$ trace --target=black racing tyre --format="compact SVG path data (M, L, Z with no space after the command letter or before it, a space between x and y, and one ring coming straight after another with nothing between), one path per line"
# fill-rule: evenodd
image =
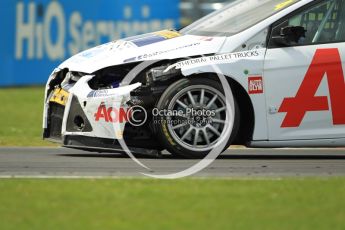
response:
M158 139L167 150L174 155L190 158L203 158L213 149L217 142L225 132L226 118L228 114L226 107L224 91L222 86L218 81L208 78L198 77L187 79L182 79L174 83L167 88L160 98L157 104L154 115L154 127L155 133ZM228 148L238 132L240 121L240 111L234 97L233 109L234 113L234 122L229 139L223 151Z

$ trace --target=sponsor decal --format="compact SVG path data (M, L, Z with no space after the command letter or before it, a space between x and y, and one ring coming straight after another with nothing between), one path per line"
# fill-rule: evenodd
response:
M159 36L153 36L151 37L132 41L137 47L141 47L149 45L160 42L167 40L163 37Z
M87 98L91 98L106 97L114 97L119 96L119 92L115 90L119 87L120 83L119 81L117 82L113 82L112 85L113 88L111 89L97 90L93 90L88 93Z
M105 97L110 96L108 90L92 90L87 96L88 98L93 97Z
M256 57L260 55L260 52L257 50L253 50L249 51L234 53L229 53L212 56L208 56L199 58L191 59L179 62L169 67L168 70L174 67L177 69L180 69L184 67L196 65L203 63L208 63L217 64L217 62L221 63L221 62L229 60L233 60L237 59L248 58Z
M335 48L331 49L318 49L313 58L312 62L300 87L295 97L284 99L279 110L280 113L287 113L281 125L282 128L286 128L299 127L303 120L303 119L307 112L324 111L329 111L331 106L333 121L333 125L345 125L345 111L344 107L345 87L342 63L338 49ZM329 107L328 96L315 96L324 77L327 77L330 99L330 105Z
M275 7L275 11L281 10L294 3L296 0L287 0L281 3L276 5Z
M140 55L136 57L132 57L128 59L124 60L124 63L132 62L137 61L141 61L146 59L150 59L157 56L172 52L187 48L191 47L198 46L202 43L198 42L195 42L197 43L194 43L186 45L171 49L167 50L159 51L154 52Z
M107 107L103 101L98 108L96 113L94 115L96 123L97 122L104 121L102 122L111 123L125 123L129 122L132 125L137 127L142 125L146 122L148 117L146 111L143 107L139 106L134 106L129 108L125 108L121 107L122 108Z
M108 109L104 103L101 103L97 111L94 115L95 119L96 122L103 121L107 123L124 123L129 121L131 117L131 110L124 108L119 108L108 107Z
M146 34L129 38L123 40L130 42L134 44L138 47L142 47L148 45L156 43L170 39L181 36L178 32L174 31L167 30L163 30L157 32Z
M262 94L264 92L263 85L263 81L262 76L253 76L248 78L248 90L249 94Z
M67 102L69 95L70 94L66 91L62 89L58 88L59 89L55 89L51 98L50 97L50 102L52 102L65 106Z
M181 36L181 34L180 33L176 31L167 30L164 30L156 32L154 34L158 35L165 38L165 39L169 39Z

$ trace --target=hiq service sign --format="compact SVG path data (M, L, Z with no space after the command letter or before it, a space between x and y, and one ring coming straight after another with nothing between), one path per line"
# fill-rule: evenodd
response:
M53 69L65 59L81 51L112 40L149 32L178 27L179 15L178 0L75 0L1 0L0 12L1 16L0 24L2 33L0 43L1 52L0 75L0 86L35 84L43 84Z

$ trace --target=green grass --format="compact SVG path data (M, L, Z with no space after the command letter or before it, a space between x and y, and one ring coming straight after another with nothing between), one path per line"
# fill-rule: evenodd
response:
M21 179L0 179L0 230L43 229L56 230L67 229L117 229L155 229L159 230L178 229L200 230L205 229L238 229L273 230L310 229L314 230L323 229L331 230L344 229L345 223L345 178L321 179L310 179L256 180L204 180L194 179L171 181L152 180L146 179L100 180L65 180L49 179L43 180Z
M44 89L43 87L30 87L28 88L10 88L0 89L0 98L1 102L0 117L0 146L47 146L52 145L47 142L42 140L42 117L43 111Z

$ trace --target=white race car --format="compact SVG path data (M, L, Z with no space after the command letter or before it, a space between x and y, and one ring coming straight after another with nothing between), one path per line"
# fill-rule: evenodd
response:
M220 150L226 149L231 144L239 144L254 147L276 147L345 146L345 87L344 78L345 44L345 0L238 0L179 31L167 30L133 37L108 43L80 53L62 63L50 76L46 88L43 126L44 138L61 142L66 147L98 151L112 151L118 149L123 140L130 149L136 152L167 149L173 154L189 157L203 157L216 147L222 138L227 137Z

